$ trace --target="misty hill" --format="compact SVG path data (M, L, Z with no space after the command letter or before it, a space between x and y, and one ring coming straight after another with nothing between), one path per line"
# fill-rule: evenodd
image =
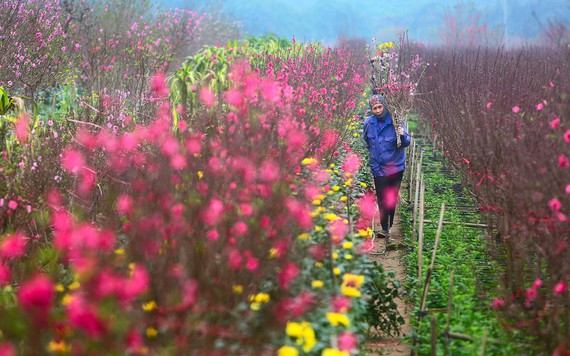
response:
M380 41L391 40L404 29L408 29L410 38L428 43L439 43L445 13L453 13L453 7L460 1L416 0L385 1L379 0L204 0L200 1L168 0L156 0L166 7L182 7L199 8L206 11L211 8L220 8L228 16L242 22L244 30L251 35L258 35L271 32L288 39L295 37L301 41L321 41L327 43L333 42L340 36L369 39L376 36ZM570 23L570 0L480 0L462 2L473 5L480 17L487 25L489 33L502 38L506 27L507 41L521 43L536 39L549 21L557 19Z

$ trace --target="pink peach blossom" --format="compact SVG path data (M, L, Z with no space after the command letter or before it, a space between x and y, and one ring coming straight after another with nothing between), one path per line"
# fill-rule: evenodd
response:
M555 295L559 295L567 291L567 282L565 281L560 281L554 286L553 291Z
M568 159L565 155L561 154L558 157L558 165L560 168L564 168L569 166L570 163Z
M16 258L20 257L24 255L28 238L20 232L16 232L15 234L5 237L0 243L0 257L8 259Z
M518 113L520 111L520 107L519 106L516 106L512 107L512 112L514 113Z
M564 133L563 137L566 143L570 143L570 130L568 130Z

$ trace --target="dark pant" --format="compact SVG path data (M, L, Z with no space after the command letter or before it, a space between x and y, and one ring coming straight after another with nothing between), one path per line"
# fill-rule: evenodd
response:
M401 183L403 177L404 171L400 171L391 175L374 177L374 181L377 199L380 215L381 225L383 230L388 230L393 224L396 206L398 200L398 196Z

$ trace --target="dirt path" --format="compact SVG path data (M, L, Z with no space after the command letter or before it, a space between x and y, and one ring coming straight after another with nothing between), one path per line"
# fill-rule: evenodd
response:
M405 272L404 267L400 260L401 249L398 248L403 238L400 229L400 217L397 213L391 232L391 236L394 241L386 250L386 239L380 239L376 238L374 242L375 246L374 252L381 252L385 250L385 254L371 254L372 259L383 265L385 271L395 270L397 279L403 283L405 276ZM373 356L378 355L410 355L411 351L410 346L403 342L403 337L395 337L389 338L378 335L377 337L372 337L367 344L369 351L369 355ZM402 328L404 334L408 334L412 331L409 320L411 309L402 299L398 298L396 301L400 313L405 320L405 323Z

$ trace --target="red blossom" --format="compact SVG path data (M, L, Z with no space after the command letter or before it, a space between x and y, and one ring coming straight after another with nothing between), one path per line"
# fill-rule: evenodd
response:
M559 295L567 291L567 282L565 281L560 281L554 286L553 291L555 295Z
M200 89L199 97L200 99L204 105L208 107L212 107L215 105L216 99L214 92L208 87L204 87Z
M338 337L338 346L339 350L344 351L349 351L355 350L358 344L358 340L355 334L354 334L350 332L342 332Z
M18 302L21 308L32 316L33 319L39 324L44 324L55 297L54 292L54 285L48 277L44 275L39 274L22 284L18 292Z
M23 144L27 142L29 138L29 122L30 124L29 116L28 114L24 112L19 115L15 124L15 134L17 139L20 144Z
M0 257L7 259L11 259L20 257L24 255L28 238L24 234L20 232L16 232L15 234L5 237L0 243Z
M290 283L294 281L298 275L300 271L298 267L294 264L289 262L283 266L281 271L278 273L278 277L280 288L285 289L287 289L290 284Z

